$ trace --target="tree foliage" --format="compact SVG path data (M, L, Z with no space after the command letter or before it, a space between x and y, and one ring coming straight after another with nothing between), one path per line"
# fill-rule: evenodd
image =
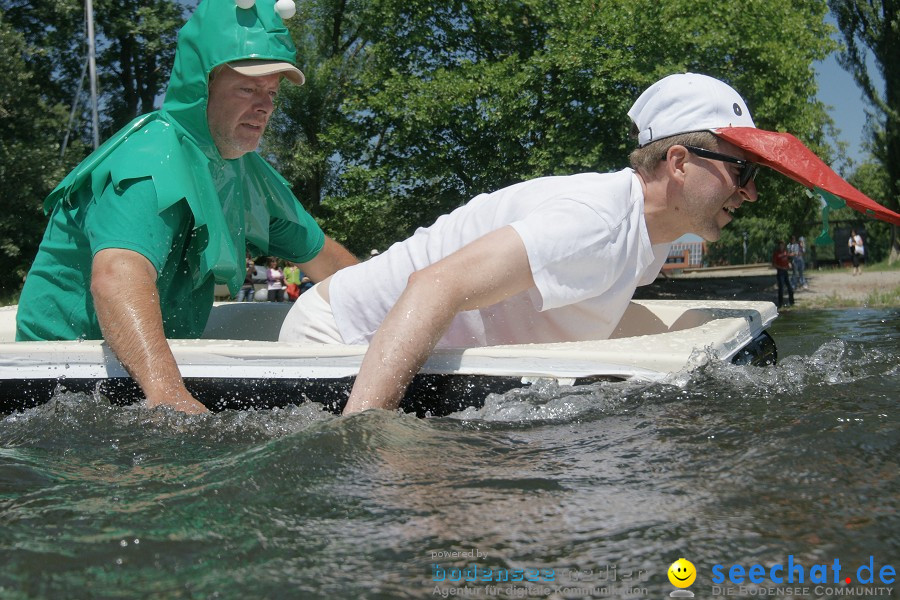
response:
M346 154L347 141L341 134L347 130L342 103L360 83L361 72L366 66L366 40L363 36L362 20L366 14L364 0L319 0L299 5L297 16L287 21L298 49L298 61L307 78L303 87L282 86L278 109L269 125L264 150L273 156L282 174L293 183L293 191L308 210L330 224L330 229L337 239L346 239L342 225L335 222L323 203L324 196L337 188L339 179L349 175L340 157ZM363 207L361 214L371 212Z
M709 0L446 0L310 0L298 3L299 15L289 21L308 83L300 88L283 87L279 115L271 124L263 150L290 181L296 194L332 235L360 254L389 245L478 194L536 176L622 169L633 146L626 111L643 89L666 74L688 71L706 73L728 81L744 95L759 127L793 132L827 160L831 156L824 135L831 123L816 96L813 62L824 58L834 47L825 24L826 0L758 0L753 6ZM124 1L95 0L105 132L150 109L167 80L182 10L191 10L197 2L170 0ZM43 83L34 105L70 104L84 60L82 0L37 4L16 0L0 0L9 22L32 51L24 53L24 70ZM760 201L742 210L714 250L722 258L740 257L744 229L761 247L769 236L799 233L819 208L797 185L771 172L759 176ZM40 145L41 134L21 132L20 143ZM36 210L45 192L33 189L27 202ZM42 122L36 115L24 117L36 127Z
M104 137L110 135L139 115L157 109L157 99L167 86L173 63L177 33L184 21L184 9L179 3L168 0L94 0L96 26L101 42L98 54L98 67L100 74L100 84L106 104L104 124Z
M848 219L855 221L858 227L864 227L867 235L866 242L866 261L878 262L889 257L892 244L892 226L885 222L863 218L861 214L855 213L847 215ZM871 198L888 198L890 193L890 182L888 174L880 162L871 161L859 165L849 178L850 183Z
M535 176L624 168L630 148L628 108L643 89L666 74L693 70L725 79L743 93L760 127L791 131L828 159L830 151L823 134L831 122L818 100L812 64L834 49L824 22L825 0L784 3L777 0L759 0L750 12L743 4L712 1L590 0L454 0L438 3L425 0L371 0L366 3L316 0L306 22L318 44L303 45L312 86L295 91L279 128L277 158L300 194L305 193L331 233L359 252L389 244L480 193ZM773 174L758 179L762 200L742 213L794 229L812 218L818 205L793 183ZM741 216L731 227L738 230L757 225ZM314 79L323 76L331 95L324 94ZM736 243L728 237L719 243L730 253ZM290 132L300 132L291 144ZM338 38L343 44L323 43Z
M165 89L171 69L177 32L184 20L185 7L181 3L171 0L94 0L96 55L101 113L101 137L107 137L138 115L154 109L156 100ZM24 36L26 42L36 50L27 59L30 67L45 86L44 95L50 100L72 106L87 56L84 0L58 0L47 3L37 3L26 0L0 0L0 7L6 14L9 24ZM76 133L90 141L89 86L86 77L78 103L81 108L75 126Z
M45 223L41 208L42 201L72 164L60 162L60 143L68 115L65 106L47 99L43 90L42 80L36 71L32 70L25 59L36 52L25 41L24 37L8 24L4 14L0 10L0 72L4 72L5 84L0 90L0 214L0 282L1 296L6 299L18 289L36 252ZM82 154L76 149L75 156Z
M874 112L869 119L873 155L883 167L887 175L888 184L885 196L875 197L897 212L900 207L900 61L900 0L828 0L841 32L845 47L839 55L839 62L852 76L863 92ZM896 260L900 254L900 240L896 226L891 229L891 259ZM885 83L884 93L879 92L869 68L870 57Z

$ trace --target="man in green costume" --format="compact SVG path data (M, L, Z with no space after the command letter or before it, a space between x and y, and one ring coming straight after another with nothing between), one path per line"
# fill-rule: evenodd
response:
M295 47L279 13L294 8L273 0L240 0L241 9L233 0L204 0L180 32L173 70L162 109L142 116L126 126L74 169L45 200L45 209L52 216L21 295L17 315L17 340L104 339L146 394L148 406L166 405L189 413L207 410L186 389L165 338L192 338L201 335L211 310L215 282L226 283L234 296L245 277L245 248L299 263L304 272L317 281L358 260L325 235L296 199L285 180L255 152L274 107L273 102L282 76L299 85L304 76L295 65Z

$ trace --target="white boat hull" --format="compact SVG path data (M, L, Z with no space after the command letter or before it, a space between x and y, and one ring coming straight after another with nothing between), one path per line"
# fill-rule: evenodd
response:
M746 350L769 336L763 332L778 315L773 304L765 302L633 300L613 337L607 340L436 350L425 365L409 397L417 397L430 390L433 400L410 401L417 411L445 412L428 403L451 404L450 410L482 402L487 393L523 386L536 379L553 379L566 386L602 379L655 379L696 366L702 356L725 361L774 361L774 344L769 348ZM168 341L188 387L202 401L215 408L265 407L311 400L321 401L336 411L343 405L367 347L274 342L288 304L224 303L215 306L202 339ZM99 340L52 342L11 342L15 307L11 306L0 313L0 349L0 413L32 406L48 400L59 385L79 391L98 390L115 400L129 402L140 397L139 391L106 343ZM465 388L464 398L446 398L446 394L460 396L447 386Z

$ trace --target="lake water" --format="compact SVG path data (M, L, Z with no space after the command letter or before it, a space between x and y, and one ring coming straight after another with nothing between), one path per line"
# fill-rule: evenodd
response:
M1 419L0 437L0 598L604 598L667 598L674 589L666 570L681 556L694 563L698 579L689 589L698 597L841 597L850 590L888 598L899 595L885 565L900 571L900 423L896 404L900 393L900 309L828 311L795 311L782 315L770 331L779 345L780 365L763 369L714 363L662 383L607 383L571 389L550 386L491 397L483 408L429 420L377 411L340 419L312 404L263 412L229 412L191 417L133 407L111 408L103 398L61 393L50 404ZM761 584L742 580L734 565L766 572ZM792 566L793 582L772 582ZM865 583L870 559L875 582Z

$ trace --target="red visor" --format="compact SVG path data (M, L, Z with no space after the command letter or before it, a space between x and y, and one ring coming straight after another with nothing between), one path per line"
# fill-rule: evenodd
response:
M772 132L749 127L731 127L712 130L716 135L749 153L749 159L760 164L765 165L818 192L824 192L841 198L850 207L865 214L896 225L900 225L900 215L869 198L847 182L823 162L798 139L787 133Z

